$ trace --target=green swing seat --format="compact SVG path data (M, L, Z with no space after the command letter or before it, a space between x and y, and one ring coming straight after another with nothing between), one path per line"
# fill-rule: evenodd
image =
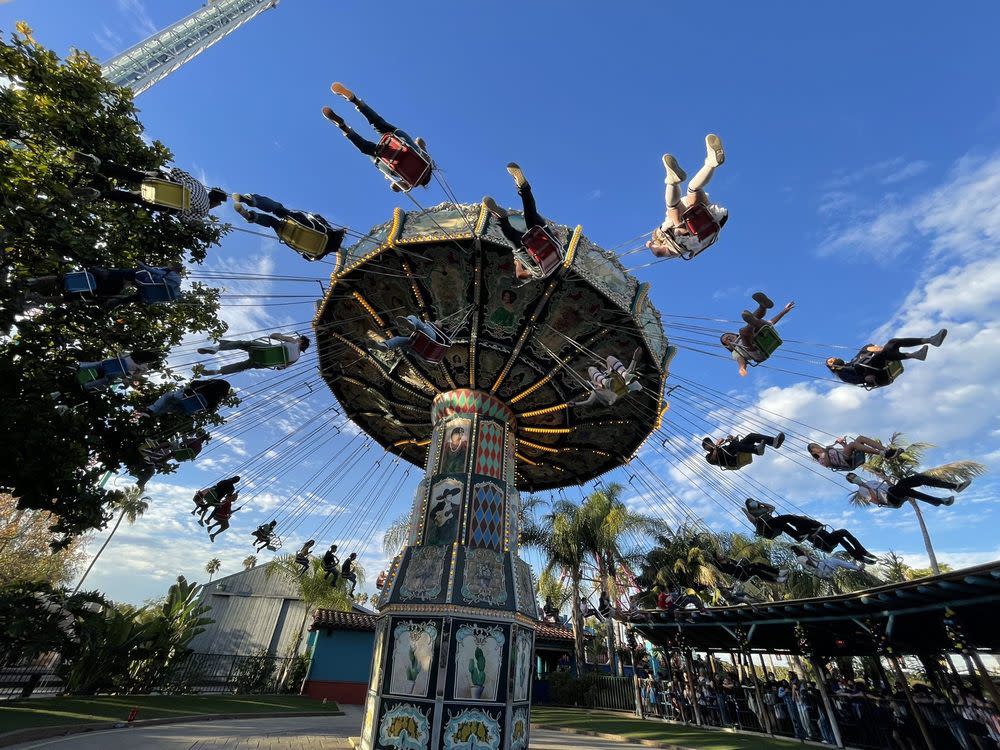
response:
M191 204L191 193L187 187L178 183L163 179L150 177L144 180L140 186L140 194L143 200L152 204L180 211L189 211Z
M719 468L723 470L738 470L743 468L751 463L753 459L752 453L742 452L737 454L736 466L726 466L720 463Z
M76 374L76 381L80 386L84 386L99 379L100 375L97 368L80 368Z
M755 349L767 357L771 356L780 346L783 342L776 330L774 326L768 323L759 329L755 335L754 340Z
M264 368L273 367L283 367L289 364L287 353L283 345L270 343L270 339L263 339L252 346L249 351L249 357L250 361L254 367Z

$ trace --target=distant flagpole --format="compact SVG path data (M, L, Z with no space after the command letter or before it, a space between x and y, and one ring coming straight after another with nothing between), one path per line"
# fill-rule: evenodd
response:
M176 22L116 56L102 66L103 77L117 85L130 88L138 95L162 80L201 53L263 12L277 5L280 0L209 0L203 8Z

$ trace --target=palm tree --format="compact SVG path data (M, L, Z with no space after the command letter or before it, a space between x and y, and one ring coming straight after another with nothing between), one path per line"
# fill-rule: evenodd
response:
M138 487L133 486L124 490L121 495L114 503L114 508L119 511L118 516L112 529L82 575L73 591L73 595L77 593L97 561L108 545L123 521L127 519L130 525L135 523L144 513L148 509L150 498L144 495Z
M394 519L384 533L383 538L383 548L386 555L393 557L404 548L409 534L410 516L409 512L404 514Z
M291 649L291 656L297 656L303 640L302 634L306 627L308 617L320 608L346 612L352 611L354 600L345 592L343 579L339 579L339 585L333 586L325 576L319 559L311 558L309 570L304 575L293 553L276 557L265 566L265 577L270 578L275 575L288 576L297 584L299 595L305 606L302 623ZM354 569L360 583L364 582L364 570L355 562Z
M585 662L583 621L580 603L582 570L587 554L584 545L586 519L581 507L564 498L552 504L550 513L544 515L540 521L527 514L522 518L521 545L539 550L547 560L545 572L551 574L558 570L569 577L571 585L572 622L574 634L574 651L578 674L582 674Z
M221 561L217 558L213 558L207 562L205 566L205 570L210 576L209 581L211 581L215 574L220 570L221 566Z
M584 519L584 547L596 564L600 590L610 600L617 595L618 572L623 569L630 571L634 563L642 559L642 555L635 549L626 549L626 545L635 540L669 533L669 527L661 519L630 511L620 499L623 489L623 485L612 483L590 494L583 502L582 511ZM616 629L612 613L607 629L609 664L615 673L622 673L617 656Z
M892 458L885 458L881 456L871 456L862 468L869 473L883 476L893 483L918 473L922 473L941 479L956 482L970 480L985 473L987 468L982 464L971 461L957 461L944 464L921 472L919 466L924 455L934 445L920 442L907 444L903 435L899 433L894 433L888 447L901 449L900 453ZM918 501L910 499L909 502L916 515L928 555L931 569L935 575L941 572L931 541L929 533ZM851 495L851 502L857 505L867 505L869 501L867 493L856 492Z
M257 563L257 555L248 555L242 562L242 566L244 570L249 570L255 567Z

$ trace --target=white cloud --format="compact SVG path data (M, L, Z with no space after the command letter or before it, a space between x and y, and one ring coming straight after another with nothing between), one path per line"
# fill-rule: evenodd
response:
M971 155L959 160L944 184L909 201L892 194L875 195L846 176L835 179L821 198L820 213L833 221L819 247L820 255L845 254L865 254L885 262L892 260L922 239L930 243L932 260L945 256L978 257L984 253L984 243L995 245L1000 235L1000 155L988 157ZM856 173L865 177L891 169L881 182L889 184L903 180L898 175L913 176L926 170L925 162L900 163L892 161ZM833 215L848 217L838 221Z
M117 0L119 12L126 16L129 20L133 31L138 35L144 38L152 35L156 33L157 29L148 12L145 6L141 0Z

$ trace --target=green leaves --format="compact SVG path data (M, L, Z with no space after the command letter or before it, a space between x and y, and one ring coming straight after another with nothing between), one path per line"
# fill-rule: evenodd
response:
M72 536L107 524L122 493L99 484L107 471L136 471L144 465L137 448L150 431L193 431L221 422L213 413L143 424L133 414L182 380L164 366L135 387L84 396L74 381L76 361L101 359L142 349L166 353L188 334L218 338L226 328L217 316L218 291L194 283L180 303L163 305L126 304L109 313L100 306L82 301L37 306L29 317L15 317L24 306L26 280L92 266L134 268L140 264L201 263L227 230L219 221L184 223L169 215L84 197L83 191L95 178L73 152L83 152L141 170L156 169L171 159L164 144L146 142L129 92L103 80L98 62L83 52L63 60L37 43L24 23L7 39L0 39L0 73L15 84L0 93L0 378L6 384L0 402L8 434L0 454L0 487L17 496L20 507L53 512L56 532Z

